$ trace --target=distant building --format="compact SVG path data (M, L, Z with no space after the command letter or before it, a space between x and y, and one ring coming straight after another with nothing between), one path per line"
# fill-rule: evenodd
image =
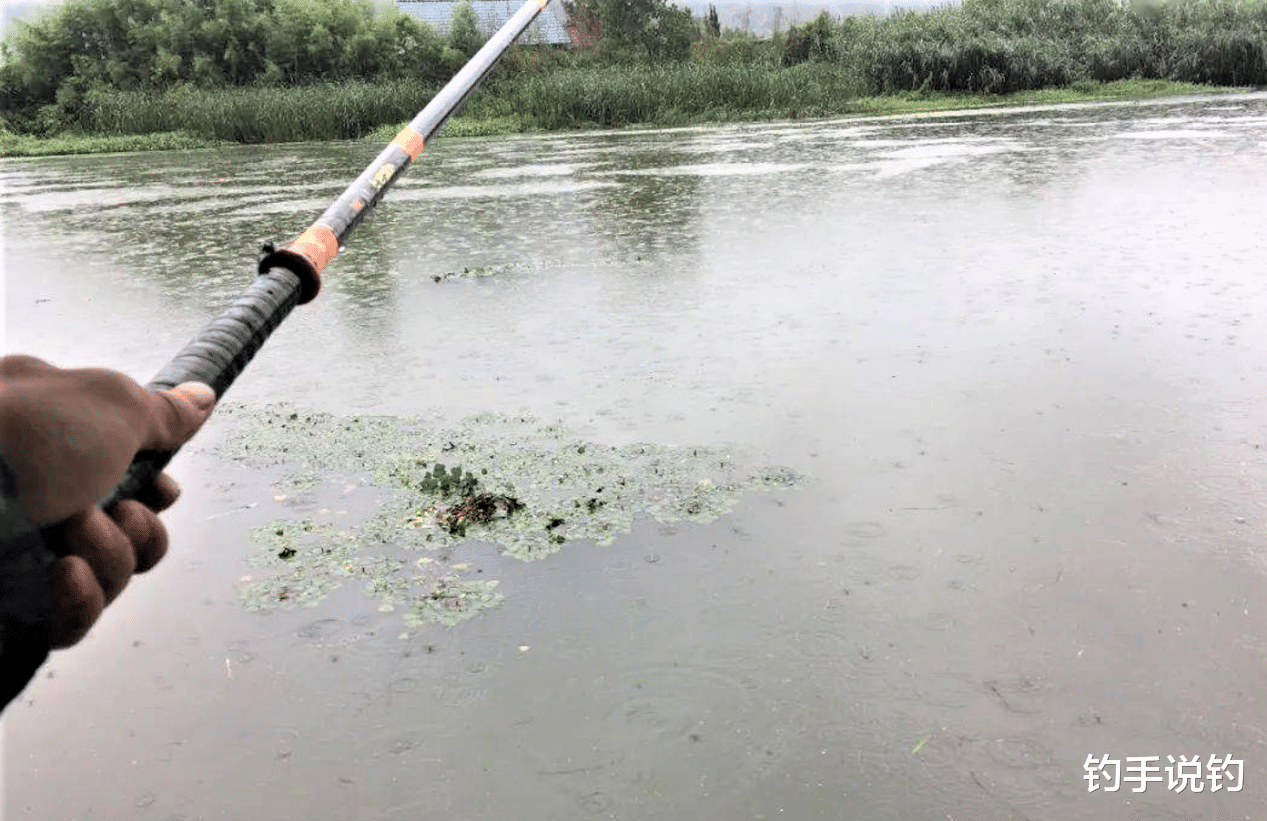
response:
M552 0L520 39L519 43L540 43L554 45L572 45L573 39L570 35L566 12L562 9L562 0ZM400 13L409 14L429 24L443 34L450 30L455 4L454 0L397 0L396 7ZM472 0L472 4L483 34L492 35L524 5L516 0Z
M935 4L948 5L958 0L903 0L786 0L780 3L768 0L670 0L673 4L690 9L698 19L707 16L710 3L716 6L723 31L732 30L744 31L761 37L768 37L776 31L785 31L791 26L805 23L813 19L822 11L826 11L834 18L858 15L883 16L898 8L923 9Z

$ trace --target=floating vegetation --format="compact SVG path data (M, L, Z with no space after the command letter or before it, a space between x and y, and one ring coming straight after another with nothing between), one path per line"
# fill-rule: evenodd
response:
M183 131L120 135L101 135L63 134L56 137L46 138L0 131L0 157L28 157L58 155L174 150L220 146L220 141Z
M429 473L424 473L421 481L415 481L406 476L398 477L406 488L429 494L438 494L447 501L451 496L454 501L446 508L427 508L408 523L412 526L427 526L429 517L452 536L464 537L471 524L488 525L501 515L509 516L525 507L517 498L503 493L492 493L482 490L478 479L470 472L463 474L461 468L446 469L443 464L436 464Z
M244 580L240 597L251 609L314 605L347 582L359 582L384 611L403 611L406 625L457 623L501 602L496 580L471 577L483 571L451 560L455 549L467 538L499 546L504 554L528 562L556 553L569 541L583 540L608 546L641 516L663 522L710 522L729 512L746 490L797 487L803 477L783 467L745 471L725 449L641 444L619 446L583 441L562 427L525 416L479 414L452 428L418 418L375 416L338 417L277 406L255 409L225 404L217 412L235 421L236 429L220 448L222 455L252 466L282 466L278 497L343 491L347 510L273 522L251 532L259 550L251 561L262 573ZM409 558L405 551L424 551L422 558Z
M437 283L450 279L460 278L465 279L481 279L508 272L514 267L510 265L465 267L460 271L454 271L432 275L432 280Z

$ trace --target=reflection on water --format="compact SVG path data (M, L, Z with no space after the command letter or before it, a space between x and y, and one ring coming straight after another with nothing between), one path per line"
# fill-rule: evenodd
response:
M924 116L438 142L329 268L322 297L296 312L230 394L237 403L287 402L338 415L410 413L455 423L472 412L529 413L599 442L742 447L811 475L807 487L752 497L712 525L641 523L610 547L576 546L528 565L472 541L460 556L502 582L505 605L459 627L398 638L398 624L354 591L337 592L315 609L256 615L236 605L251 526L313 512L314 499L274 499L276 472L221 461L212 451L229 420L216 420L174 466L188 490L169 518L175 550L149 578L138 579L83 646L59 655L7 718L5 818L424 818L1169 819L1251 817L1263 801L1267 713L1261 704L1266 503L1263 244L1267 95ZM258 241L293 237L376 154L377 145L336 143L2 162L7 345L65 364L111 365L145 379L247 281ZM1246 762L1242 792L1087 792L1082 766L1088 756L1236 755ZM466 268L494 268L493 277L446 277Z

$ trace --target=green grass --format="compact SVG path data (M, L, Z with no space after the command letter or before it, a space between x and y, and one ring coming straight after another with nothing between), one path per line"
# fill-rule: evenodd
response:
M0 157L20 157L174 150L210 147L221 144L217 141L205 139L187 132L176 131L150 134L114 136L63 135L51 138L41 138L25 135L16 135L8 132L0 133Z
M846 114L873 115L886 115L1005 106L1040 105L1114 99L1145 99L1150 97L1173 96L1188 94L1242 91L1246 89L1216 87L1162 80L1121 80L1104 83L1085 81L1069 88L1051 88L997 95L975 94L920 94L912 93L863 97L852 101Z
M613 52L514 50L444 131L450 137L645 125L659 126L881 114L1188 93L1267 84L1267 0L963 0L956 4L878 17L820 18L765 40L732 32L693 44L690 61L650 63ZM411 78L298 86L180 87L148 91L113 91L105 80L85 90L59 91L57 103L6 112L0 126L44 134L69 130L93 136L40 141L0 136L0 154L163 148L165 140L231 141L248 143L363 138L386 141L439 90L415 71ZM0 98L11 91L21 101L12 70L0 73ZM112 139L147 134L139 143ZM182 138L149 136L177 132Z
M569 107L561 104L529 116L509 117L496 114L507 101L495 100L467 109L488 112L484 120L472 112L447 124L442 136L484 136L540 131L616 127L629 125L665 127L721 122L753 122L855 115L873 116L1016 105L1033 105L1115 99L1131 99L1244 90L1162 80L1081 81L1072 87L1043 89L1005 94L953 94L930 92L911 92L864 96L831 96L832 87L810 88L801 95L774 96L762 77L756 89L747 89L747 97L736 93L736 99L747 100L747 107L728 107L709 99L707 107L693 109L667 93L661 106L632 94L627 98L622 97L623 90L615 82L605 88L597 83L588 96ZM370 138L387 142L404 125L400 122L371 133Z
M451 118L444 126L441 133L445 138L458 137L474 137L495 136L520 133L539 130L533 120L517 115L495 116L480 118L461 115ZM390 123L376 127L364 136L366 140L385 143L390 142L409 121L407 120L397 123Z
M686 62L652 62L605 48L595 51L514 49L445 132L452 137L633 125L669 125L891 113L992 105L1151 96L1225 87L1267 86L1267 0L962 0L958 3L882 16L821 17L764 40L734 32L696 41ZM166 87L153 72L124 84L124 71L85 78L55 90L12 59L0 66L0 128L37 134L78 133L107 138L182 132L191 139L250 143L388 137L391 128L410 119L437 90L435 78L457 64L437 52L400 79L366 79L298 86L269 83L223 87L224 79ZM117 150L115 146L149 147L144 143L96 143L76 138L45 144L4 137L0 153L72 150Z
M1161 80L1080 81L1073 86L1000 94L950 94L925 91L859 96L825 66L808 64L787 69L757 68L741 71L689 64L649 71L632 71L615 68L566 70L545 76L518 78L472 99L463 113L447 123L440 135L449 138L639 125L665 127L714 122L764 121L851 115L886 115L1010 105L1044 104L1120 98L1138 98L1233 90ZM353 89L340 85L327 94L318 89L269 89L202 92L186 95L189 106L209 97L208 108L224 119L202 112L192 125L203 125L202 130L167 130L182 120L174 104L165 115L161 97L124 117L123 100L103 108L118 113L115 128L157 128L156 133L73 135L46 138L0 133L0 157L181 149L212 146L234 141L235 130L252 115L261 117L249 132L252 143L361 137L374 142L388 143L426 101L425 93L400 85L366 92L374 98L359 110L348 103ZM315 130L304 124L307 116L331 116L337 122ZM387 119L376 126L369 111ZM302 111L285 108L289 104L303 105Z
M247 87L224 89L197 89L186 86L158 94L98 91L89 96L77 124L87 133L114 135L141 134L181 130L207 139L254 143L358 138L381 124L412 117L438 89L416 80L399 80L376 83L355 82L280 88Z

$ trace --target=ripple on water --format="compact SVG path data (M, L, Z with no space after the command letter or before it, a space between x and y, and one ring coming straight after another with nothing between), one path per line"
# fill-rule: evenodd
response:
M817 662L836 662L843 666L847 662L852 665L856 663L858 652L856 639L848 637L841 631L824 629L784 633L780 639L802 657Z
M665 794L695 794L713 800L745 790L771 772L787 749L784 734L779 731L757 680L721 667L685 663L649 665L622 672L615 680L615 688L602 698L601 712L593 720L575 723L566 735L553 731L558 722L547 722L539 731L548 734L522 745L535 759L522 769L532 788L567 798L596 813L609 806L634 806L653 792Z
M468 680L473 676L483 675L482 673L458 672L449 672L442 677L441 684L436 687L436 698L442 704L449 707L463 707L468 706L482 699L486 694L485 688L473 684Z
M309 623L298 630L296 634L299 638L312 639L328 638L342 631L343 625L339 619L327 618Z
M843 529L841 536L841 544L845 546L863 546L871 543L881 538L887 534L887 530L881 522L871 521L858 521L847 524Z
M490 179L509 179L517 177L533 177L566 176L577 173L583 167L577 164L546 164L530 165L526 164L507 167L500 167L481 169L472 173L471 177Z
M249 642L242 640L229 642L226 646L227 655L232 661L240 663L248 663L254 660L255 656L253 652L249 649Z
M761 163L712 163L708 164L682 165L647 169L623 169L607 173L623 176L699 176L703 177L724 176L744 176L774 174L802 170L810 166L803 164Z
M1247 478L1231 475L1206 475L1194 478L1193 483L1199 489L1216 498L1232 498L1245 494L1247 490L1252 489L1253 485Z

